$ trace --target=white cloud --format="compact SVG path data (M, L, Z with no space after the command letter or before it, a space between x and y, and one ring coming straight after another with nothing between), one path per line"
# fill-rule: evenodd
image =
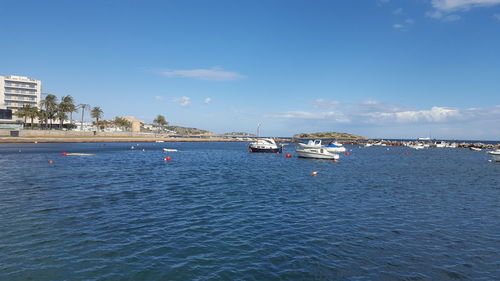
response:
M432 0L432 5L436 10L445 11L467 10L472 8L479 7L484 7L496 5L500 4L500 0Z
M317 112L297 111L290 111L285 113L265 115L264 117L269 118L292 119L312 119L316 120L323 119L328 119L336 122L343 123L350 122L350 120L345 117L343 113L330 111L328 112Z
M471 10L469 9L480 7L485 7L492 6L500 4L500 0L432 0L431 3L434 10L426 12L426 16L430 18L441 20L444 22L451 22L456 21L462 18L458 15L450 13Z
M210 104L212 101L212 99L210 98L205 98L204 100L204 104Z
M191 101L190 97L183 96L183 97L178 98L174 98L173 101L174 102L180 103L180 106L185 107L189 107L191 105Z
M493 16L495 19L500 21L500 14L494 14Z
M393 24L393 28L398 29L403 29L404 27L404 25L400 24Z
M319 98L321 99L317 99L311 102L312 104L315 108L324 109L332 109L337 108L340 104L340 102L331 100L323 99Z
M406 123L425 122L442 122L449 121L452 119L457 119L463 117L458 110L444 107L433 106L430 110L399 111L397 112L372 112L365 114L365 116L371 118L367 120L369 123L388 122Z
M155 96L155 98L154 96L155 100L159 101L164 99L164 97L162 96Z
M220 81L233 80L244 78L244 76L235 72L225 71L221 68L217 67L214 67L210 69L203 69L181 70L174 70L166 71L162 72L162 75L169 78L174 77L182 77L199 79L204 80Z

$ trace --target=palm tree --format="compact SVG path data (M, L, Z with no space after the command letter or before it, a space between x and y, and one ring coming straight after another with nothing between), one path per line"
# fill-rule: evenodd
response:
M131 122L124 118L116 116L113 122L117 127L122 128L126 130L131 127Z
M60 120L60 127L62 130L63 126L64 120L67 120L68 117L65 111L61 110L57 110L55 116L55 118Z
M46 116L45 123L47 124L49 118L51 121L50 127L52 130L52 122L55 118L57 107L57 98L56 96L52 94L48 94L45 98L46 99L41 100L40 105L41 103L41 107L45 107Z
M28 116L28 110L29 110L28 106L32 106L30 105L24 104L22 108L18 109L14 114L16 116L20 118L23 118L23 129L26 125L26 121Z
M157 115L157 116L153 121L154 123L159 125L159 127L163 129L164 126L168 124L168 122L163 115Z
M70 124L72 124L72 113L75 112L76 112L76 106L75 106L73 97L70 95L66 95L61 98L60 109L61 111L62 109L64 113L70 113Z
M39 111L38 107L29 105L28 116L31 120L30 128L33 129L33 122L34 118L37 118L38 116Z
M96 119L96 123L97 131L99 131L99 119L102 118L103 112L101 108L99 107L93 107L91 111L91 117Z
M37 113L37 116L39 120L41 126L44 121L45 121L45 125L47 125L47 121L46 123L47 117L47 112L43 109L39 109Z
M88 104L79 104L78 107L82 109L81 125L81 131L83 131L83 125L84 113L85 109L91 108L90 107L90 105Z

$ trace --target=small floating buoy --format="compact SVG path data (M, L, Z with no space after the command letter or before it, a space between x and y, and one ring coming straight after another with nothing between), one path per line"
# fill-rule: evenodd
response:
M61 155L63 156L67 156L67 152L62 152Z
M166 156L164 160L167 161L171 161L171 157L169 156L167 156L167 158Z
M145 152L145 149L142 149L142 152Z
M332 162L337 162L337 160L336 159L332 159Z
M348 151L346 151L345 154L347 156L349 156L350 152Z
M288 152L285 156L287 157L285 158L291 158L291 154L289 153Z
M409 153L408 152L404 152L404 155L408 155Z
M318 173L317 171L313 171L311 174L311 176L315 176L319 174Z
M53 160L49 160L49 164L53 164Z
M134 150L136 148L133 146L131 146L131 149Z
M253 151L250 147L249 152L253 152Z

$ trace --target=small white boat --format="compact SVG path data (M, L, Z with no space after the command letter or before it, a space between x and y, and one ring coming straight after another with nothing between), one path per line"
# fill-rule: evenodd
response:
M329 152L338 153L345 152L346 148L341 144L336 142L330 142L327 146L323 146L321 140L309 140L307 144L303 143L299 143L298 142L297 147L301 149L308 148L323 148L327 150Z
M158 140L154 142L158 143L163 143L165 141L161 140Z
M423 145L425 144L419 143L415 144L408 145L408 147L419 150L420 149L422 149L427 148Z
M495 151L489 151L488 154L490 154L495 162L500 162L500 149L496 149Z
M256 141L249 144L249 151L252 152L273 153L281 153L283 148L283 145L277 145L274 139L268 138L261 138Z
M166 152L176 152L179 150L175 149L163 148L163 151Z
M480 151L483 149L475 147L470 147L470 150L475 151Z
M371 143L367 143L363 146L366 147L370 147L374 145Z
M339 154L331 152L330 152L325 148L301 148L297 147L296 150L298 157L304 158L323 159L339 159Z

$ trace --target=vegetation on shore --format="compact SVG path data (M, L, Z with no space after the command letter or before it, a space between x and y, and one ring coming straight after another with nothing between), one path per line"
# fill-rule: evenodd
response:
M357 135L347 133L333 132L319 132L315 133L303 133L294 135L293 138L298 139L366 139L365 137Z

